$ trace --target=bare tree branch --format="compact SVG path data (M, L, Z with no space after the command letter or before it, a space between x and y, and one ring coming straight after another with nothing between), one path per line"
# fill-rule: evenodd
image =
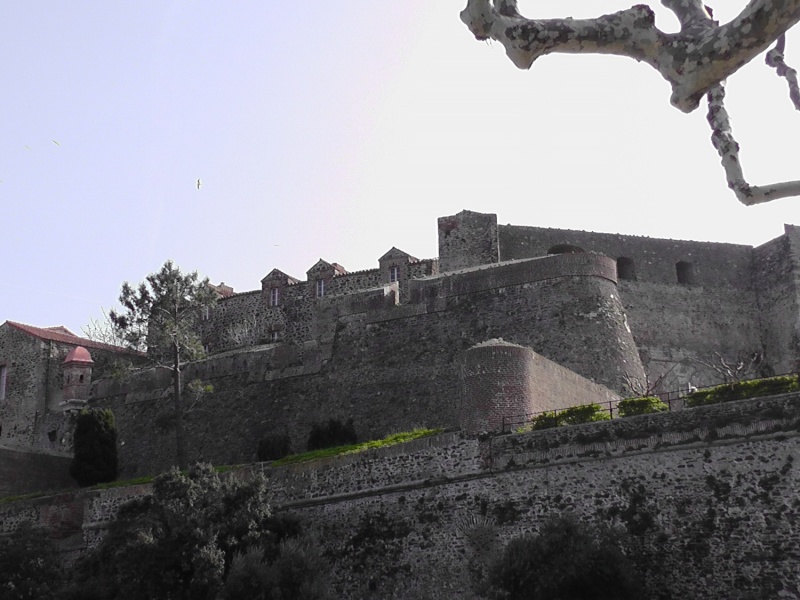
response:
M528 69L537 58L553 52L611 54L629 57L653 66L673 87L672 104L687 113L695 109L703 95L707 94L709 109L707 119L712 129L712 143L720 155L729 187L744 205L753 205L793 196L800 196L800 180L753 187L745 180L739 157L739 146L733 136L729 117L724 105L724 83L726 78L776 41L776 46L766 54L766 62L788 81L792 103L800 111L800 91L796 71L784 63L785 32L800 20L800 0L751 0L733 21L720 26L702 0L661 0L662 4L676 15L681 25L680 33L668 34L656 29L654 11L648 5L636 5L626 10L592 19L526 19L518 12L516 0L470 0L461 15L462 20L478 39L494 39L503 44L510 59L519 68Z
M709 109L707 118L712 130L712 143L719 153L726 175L728 186L735 194L738 200L746 205L753 205L763 203L782 198L800 195L800 181L783 182L770 185L758 186L752 186L745 180L739 157L739 146L733 137L730 119L724 104L725 92L723 83L719 83L712 88L708 95L708 101Z
M663 4L677 14L683 30L676 34L667 34L656 28L654 11L648 6L640 4L619 12L590 19L526 19L518 13L516 0L469 0L460 18L478 39L492 39L502 43L510 59L519 68L528 69L538 57L551 53L598 53L625 56L647 63L658 71L673 87L672 104L684 112L690 112L697 108L701 99L710 89L767 49L771 43L800 21L800 0L751 0L733 21L717 27L698 0L663 0Z
M775 68L779 77L784 77L787 81L789 88L789 96L796 110L800 110L800 87L798 84L797 71L786 64L784 59L785 43L785 35L781 35L778 39L775 47L766 53L765 61L768 66Z

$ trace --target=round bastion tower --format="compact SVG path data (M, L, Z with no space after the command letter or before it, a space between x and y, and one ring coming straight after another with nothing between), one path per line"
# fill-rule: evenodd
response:
M535 353L529 348L506 342L501 339L495 339L473 346L464 354L462 407L459 413L459 424L463 432L469 435L499 431L513 421L520 421L524 416L534 412L534 383Z

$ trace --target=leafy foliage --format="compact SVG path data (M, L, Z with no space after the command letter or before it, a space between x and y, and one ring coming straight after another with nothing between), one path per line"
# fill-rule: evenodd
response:
M216 300L216 296L207 279L200 280L197 272L184 273L168 259L159 272L151 274L136 289L127 282L123 283L119 300L125 312L110 311L109 317L121 337L129 347L137 349L146 348L149 356L159 362L169 364L173 362L176 348L183 360L191 360L203 356L203 348L194 326L200 317L201 310L212 306Z
M588 404L571 407L557 412L545 412L532 419L529 429L536 430L544 429L566 425L572 425L609 420L611 415L598 404Z
M109 317L122 338L130 348L140 349L146 346L148 357L155 363L171 369L173 377L173 395L178 466L185 469L188 464L185 434L183 424L184 411L182 399L181 366L184 361L199 359L204 355L204 349L196 327L202 311L210 308L216 301L216 293L206 279L200 280L196 271L185 275L170 261L166 261L159 272L148 275L145 281L134 289L127 281L123 284L119 300L124 309L123 313L111 310Z
M59 592L63 574L60 568L55 548L42 529L25 522L20 525L7 539L0 539L0 600L55 600L60 597Z
M643 397L631 398L620 401L617 406L620 417L627 417L645 414L663 412L668 410L668 406L656 396L641 396Z
M357 444L357 437L352 419L350 419L343 425L340 420L331 419L326 423L318 423L314 424L308 438L307 447L309 451L339 446Z
M250 547L275 538L270 529L270 511L264 478L241 481L231 478L222 479L209 465L196 465L185 474L176 470L155 478L152 495L132 501L121 508L117 518L99 547L78 565L77 584L94 598L102 599L139 600L150 598L203 600L214 598L221 587L234 555Z
M270 559L270 552L262 547L253 547L234 557L229 574L220 594L221 600L238 600L242 599L267 600L325 600L330 598L324 575L327 567L315 540L308 536L286 538L278 544L277 555Z
M83 409L78 413L74 438L74 454L70 469L70 474L82 487L114 481L118 475L117 431L114 416L110 409Z
M516 537L509 542L501 555L490 568L489 577L493 597L514 600L637 600L643 597L642 585L629 561L620 548L619 540L611 530L593 529L571 517L558 517L545 522L537 535L528 534Z
M796 376L781 376L762 379L736 382L731 384L725 384L693 392L686 397L686 406L693 407L749 398L774 395L799 391L800 385Z
M281 434L270 434L260 440L257 455L259 461L271 461L280 459L288 456L291 452L291 440L288 434L283 433Z

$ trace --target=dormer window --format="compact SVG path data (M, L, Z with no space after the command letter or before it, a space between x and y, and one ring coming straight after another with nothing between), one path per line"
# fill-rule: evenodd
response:
M270 291L270 306L275 307L279 305L280 299L280 289L276 287L272 287Z
M324 297L325 293L325 280L323 279L320 279L316 280L316 296L319 298Z
M389 270L389 281L392 282L397 282L399 279L399 267L397 266L391 266Z

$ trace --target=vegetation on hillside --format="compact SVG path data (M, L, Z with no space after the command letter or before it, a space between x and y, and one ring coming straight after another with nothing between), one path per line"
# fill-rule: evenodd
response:
M117 431L114 416L110 409L82 409L77 416L74 437L74 453L73 460L70 466L70 475L83 487L114 481L118 475Z
M569 516L561 516L545 521L538 534L523 534L512 539L489 569L490 598L513 600L638 600L643 597L642 584L635 569L620 547L619 538L612 530L594 528Z

